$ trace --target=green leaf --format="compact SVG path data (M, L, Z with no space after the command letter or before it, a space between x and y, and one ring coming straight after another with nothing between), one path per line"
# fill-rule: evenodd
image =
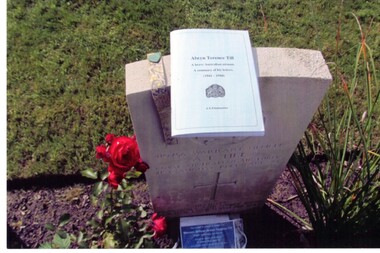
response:
M91 204L94 206L96 206L98 202L98 198L93 195L90 195Z
M154 248L154 244L152 240L147 240L149 241L144 241L144 247L150 249L150 248Z
M77 238L77 242L78 244L82 242L84 236L83 232L80 231Z
M104 210L105 210L107 206L110 206L106 204L106 201L101 201L99 205L100 208Z
M138 230L140 232L145 232L147 230L148 226L148 224L143 224L145 225Z
M78 248L81 249L86 249L90 247L85 243L87 242L84 241L80 241L82 242L78 242Z
M144 210L142 211L141 212L140 217L142 218L146 218L147 214L148 213Z
M59 222L58 226L61 227L65 225L70 221L70 216L71 218L70 214L66 213L64 214L59 218Z
M102 191L103 185L103 181L98 181L100 182L95 183L93 188L92 193L95 196L99 196Z
M113 202L111 196L112 195L107 195L105 199L104 198L103 202L105 205L106 206L111 206Z
M135 246L135 249L139 249L143 243L145 238L143 237L141 237L139 241Z
M286 212L286 213L303 223L303 224L307 230L313 230L312 225L305 220L303 219L295 213L288 209L284 206L269 198L267 198L267 201L272 204L280 208Z
M117 246L117 242L114 239L114 238L113 234L107 233L105 233L103 237L104 248L115 248Z
M120 231L122 235L124 240L128 240L129 235L129 231L131 227L130 222L125 221L127 220L121 219L119 221L120 230L122 231Z
M138 209L140 212L140 218L145 218L147 216L147 212L144 210L142 206L141 205Z
M127 183L126 179L122 179L120 186L124 189L128 188L127 187Z
M123 191L117 191L116 193L115 191L116 200L119 202L124 198L125 194Z
M81 170L81 175L88 178L93 179L98 179L98 173L94 171L91 169L87 169L82 171Z
M70 237L66 235L66 236L67 237L63 238L57 233L56 233L53 238L52 245L58 248L62 248L65 249L69 248L69 247L71 243Z
M40 249L52 249L52 243L44 243L40 245L39 248Z
M101 224L94 219L92 219L85 224L92 226L94 228L98 228L100 225Z
M108 189L108 183L104 183L103 185L104 185L102 190L105 191Z
M129 196L127 196L127 197L123 199L122 203L125 205L130 205L132 202L132 198Z
M100 174L100 178L102 181L106 179L109 175L108 168L106 168L102 170Z
M104 210L100 210L96 213L96 217L100 220L102 220L104 212L102 211Z
M142 174L142 172L134 170L129 170L131 171L127 172L126 178L129 179L133 178L137 178L141 176Z
M146 234L142 236L139 241L135 246L136 249L141 247L144 242L144 239L149 239L153 237L153 235L147 234Z
M125 189L126 191L131 192L132 188L133 190L133 185L130 184L129 183Z
M62 230L59 230L55 233L63 239L66 239L68 236L67 232L66 232Z
M105 221L104 225L107 226L107 224L108 224L113 221L114 217L112 216L110 217L108 217Z
M77 237L73 234L69 234L71 241L75 242L76 240L77 242Z
M55 227L52 223L47 223L47 225L46 223L44 227L49 230L51 231L55 231L56 228Z

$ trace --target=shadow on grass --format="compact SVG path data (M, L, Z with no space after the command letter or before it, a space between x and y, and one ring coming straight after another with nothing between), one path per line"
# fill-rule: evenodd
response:
M79 174L74 174L72 175L43 175L30 178L20 179L7 180L7 191L16 190L22 189L27 190L35 188L48 188L52 189L56 188L60 188L77 184L92 184L97 181L92 179L86 178Z

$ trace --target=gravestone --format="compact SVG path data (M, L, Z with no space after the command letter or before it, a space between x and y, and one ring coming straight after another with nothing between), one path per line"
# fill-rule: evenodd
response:
M265 127L265 135L260 137L191 138L178 138L176 142L171 143L165 142L159 116L152 98L150 78L147 60L126 64L126 87L127 101L142 159L149 164L150 169L145 173L154 210L165 217L176 217L249 211L262 206L295 149L319 105L332 79L320 51L286 48L254 48L252 51L257 68ZM167 80L170 86L170 55L162 58Z

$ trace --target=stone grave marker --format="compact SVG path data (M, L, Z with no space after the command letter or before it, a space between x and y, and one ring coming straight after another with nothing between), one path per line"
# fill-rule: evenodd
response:
M168 217L176 217L249 211L262 206L288 161L317 109L332 79L322 55L319 51L287 48L253 48L252 51L257 68L265 127L265 135L261 137L190 138L178 138L176 142L171 143L165 142L159 116L152 98L150 78L147 60L126 64L126 87L127 101L142 159L149 164L150 168L146 173L146 177L152 202L155 212ZM170 86L170 55L162 58L167 81Z

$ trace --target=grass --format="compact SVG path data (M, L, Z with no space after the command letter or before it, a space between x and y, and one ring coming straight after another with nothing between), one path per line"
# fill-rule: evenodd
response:
M34 1L8 0L7 7L7 179L32 177L42 174L72 174L95 165L95 148L108 132L118 135L131 135L133 131L125 97L124 64L146 58L147 53L158 50L169 55L169 31L181 28L220 28L249 30L253 45L257 47L294 47L321 50L327 61L340 65L343 75L352 79L355 72L355 53L360 33L351 12L359 17L364 30L368 32L367 43L372 45L373 62L379 70L380 27L379 22L380 5L373 1L308 1L291 0L245 1L195 1L191 0L159 1L58 1L46 0ZM336 55L338 21L340 21L339 51ZM365 103L364 96L358 103Z

